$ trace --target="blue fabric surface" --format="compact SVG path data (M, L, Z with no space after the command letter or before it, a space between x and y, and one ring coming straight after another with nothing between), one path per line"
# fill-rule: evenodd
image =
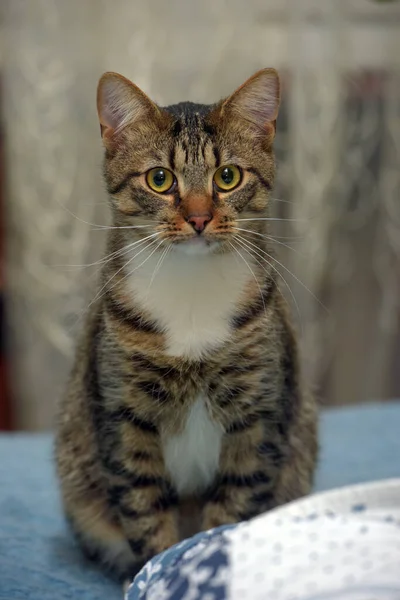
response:
M94 567L83 560L73 541L66 531L60 508L52 460L52 437L48 435L16 435L0 435L0 600L62 600L71 598L84 600L121 599L122 595L121 588L109 581ZM321 417L321 457L316 479L315 490L323 490L348 484L400 476L400 401L385 404L367 405L362 407L338 409L324 411Z
M89 563L83 560L71 537L67 534L60 508L52 460L53 442L50 435L0 435L0 600L63 600L70 599L83 600L122 599L121 588L111 582Z
M383 404L368 404L360 406L326 410L321 415L320 441L321 445L320 460L315 482L315 492L347 485L400 476L400 400Z

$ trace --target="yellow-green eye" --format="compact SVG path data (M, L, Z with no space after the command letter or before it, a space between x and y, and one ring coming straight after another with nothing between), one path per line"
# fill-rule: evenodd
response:
M161 193L167 192L174 184L174 176L169 170L162 168L157 167L147 172L146 177L147 183L152 190Z
M220 167L215 173L214 176L214 182L218 188L222 191L228 191L232 190L240 184L241 178L241 172L237 166L230 165Z

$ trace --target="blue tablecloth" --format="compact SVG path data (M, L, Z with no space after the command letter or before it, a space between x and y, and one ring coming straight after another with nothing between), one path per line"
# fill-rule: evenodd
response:
M64 600L73 598L85 600L122 599L122 593L120 587L112 583L93 566L84 561L65 527L60 507L52 459L52 436L48 434L40 435L14 434L0 436L0 600ZM400 476L400 402L389 402L384 404L373 404L355 407L325 410L321 416L321 456L314 490L322 490L355 483Z

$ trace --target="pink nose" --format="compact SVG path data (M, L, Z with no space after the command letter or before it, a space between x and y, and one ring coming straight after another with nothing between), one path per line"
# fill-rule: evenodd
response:
M187 222L191 224L195 231L199 234L204 230L207 225L212 219L212 215L209 213L205 213L200 215L196 214L189 215L187 218Z

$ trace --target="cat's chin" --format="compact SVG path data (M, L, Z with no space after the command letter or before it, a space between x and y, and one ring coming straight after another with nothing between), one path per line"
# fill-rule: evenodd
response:
M215 241L209 241L202 237L197 236L190 239L180 243L176 245L176 250L181 253L185 254L189 256L201 256L208 255L213 253L220 247L220 243Z

